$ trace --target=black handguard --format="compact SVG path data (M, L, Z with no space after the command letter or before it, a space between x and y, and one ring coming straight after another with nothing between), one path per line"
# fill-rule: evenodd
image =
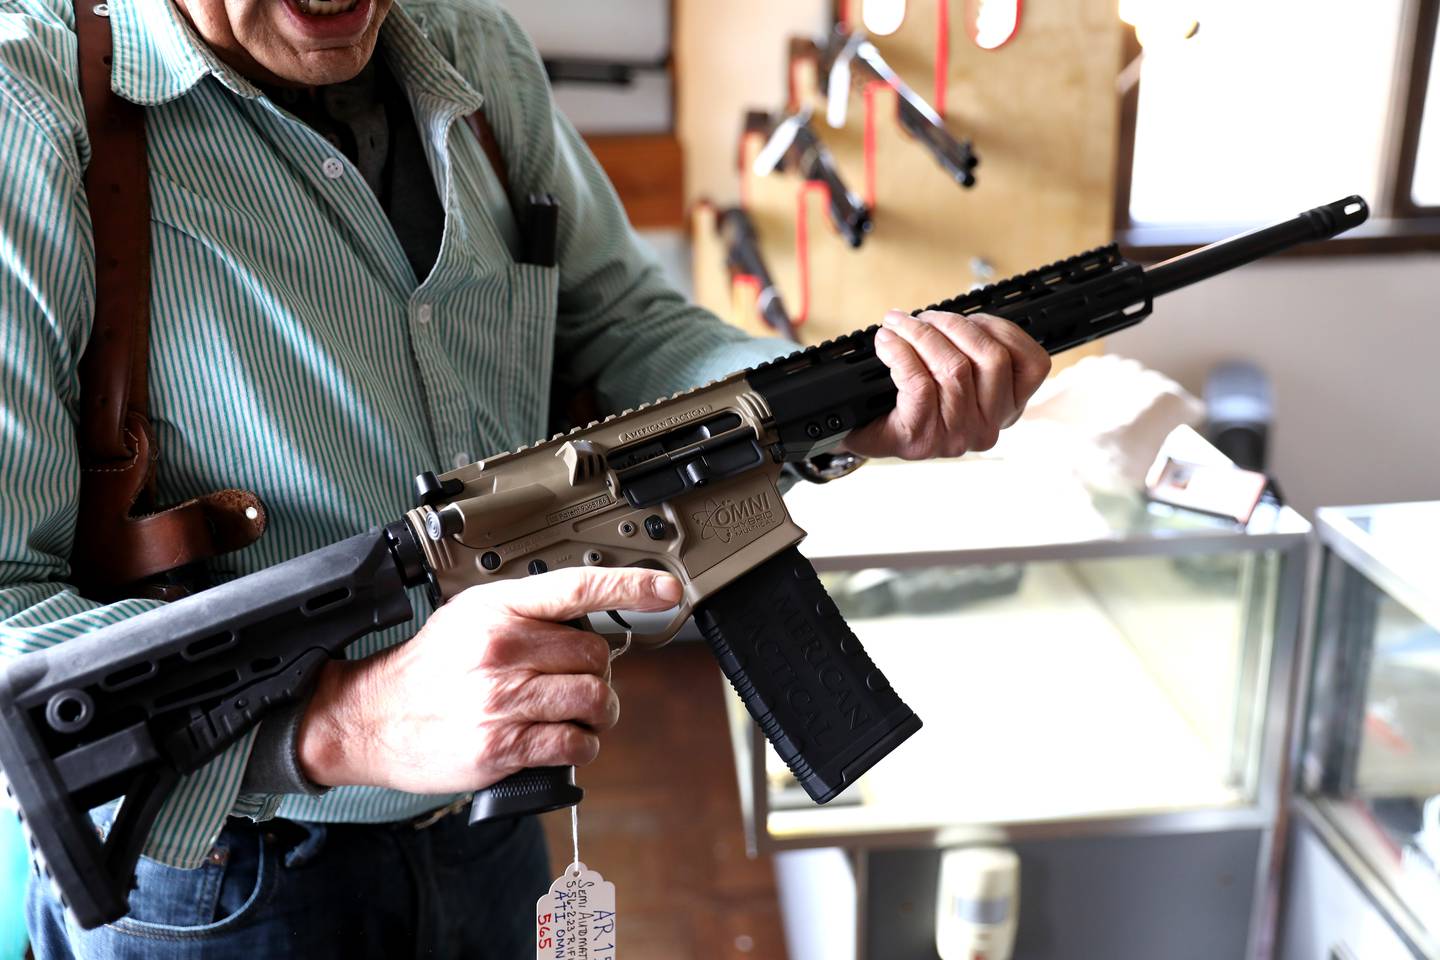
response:
M807 794L817 803L827 803L922 726L920 719L900 699L843 619L809 562L793 546L760 565L697 607L694 618L723 671L761 729Z
M7 792L18 804L34 861L80 924L89 929L126 914L136 861L165 798L180 776L195 770L250 730L272 707L302 697L321 665L357 637L411 619L412 609L385 531L373 530L16 660L0 673L0 764L7 779ZM125 799L107 837L102 843L87 813L123 795Z
M1296 245L1335 236L1366 221L1369 207L1360 196L1350 196L1308 210L1293 218L1190 251L1148 268L1124 256L1117 245L1106 245L915 311L915 316L931 310L967 315L983 312L1012 321L1052 356L1136 325L1152 312L1154 298ZM755 367L746 378L764 397L777 425L779 457L788 462L806 461L837 448L850 432L879 418L894 407L898 393L885 364L876 356L874 338L879 326L871 326Z

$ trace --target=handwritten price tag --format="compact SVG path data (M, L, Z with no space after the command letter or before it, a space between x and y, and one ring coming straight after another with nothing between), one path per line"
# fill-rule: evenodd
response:
M603 876L577 861L571 864L536 903L536 960L616 960L616 898L614 884L604 880Z

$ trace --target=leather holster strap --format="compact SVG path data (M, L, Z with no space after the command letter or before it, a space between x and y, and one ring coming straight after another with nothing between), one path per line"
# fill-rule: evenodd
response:
M510 189L507 167L493 130L482 111L477 110L465 116L465 121L480 144L505 194L509 197ZM511 200L512 209L516 209L512 198Z
M78 0L75 5L81 87L92 151L84 179L93 222L96 280L94 322L88 346L80 362L80 449L101 460L125 460L129 454L125 429L127 409L148 411L149 207L144 108L112 93L110 86L111 37L108 16L98 16L89 0Z
M111 37L108 8L83 0L75 3L80 79L92 154L84 177L94 234L96 288L93 330L79 365L80 392L78 441L81 467L80 500L71 559L72 578L86 596L107 600L129 595L158 593L139 581L248 545L264 532L266 517L261 500L245 490L221 490L163 510L150 510L158 452L148 417L148 384L150 252L148 173L143 109L110 91ZM157 592L174 597L174 587Z

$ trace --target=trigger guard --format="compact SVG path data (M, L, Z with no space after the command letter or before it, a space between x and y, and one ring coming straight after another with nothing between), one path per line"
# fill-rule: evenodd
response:
M694 607L683 594L674 617L660 632L646 633L636 630L620 616L618 611L610 610L605 611L609 619L625 631L624 647L618 653L612 641L612 661L624 652L633 649L656 649L670 643L694 613ZM671 574L679 579L683 576L668 564L657 560L638 563L632 566ZM597 630L590 625L591 630L607 637L614 637L618 635Z
M659 633L648 633L634 632L630 635L629 648L656 649L668 644L676 635L693 614L693 606L683 597L675 616Z

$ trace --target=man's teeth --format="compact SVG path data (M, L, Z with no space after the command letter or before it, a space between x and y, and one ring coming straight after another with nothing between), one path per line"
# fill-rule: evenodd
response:
M352 9L358 4L359 0L298 0L299 7L305 14L323 16L334 15L346 12Z

